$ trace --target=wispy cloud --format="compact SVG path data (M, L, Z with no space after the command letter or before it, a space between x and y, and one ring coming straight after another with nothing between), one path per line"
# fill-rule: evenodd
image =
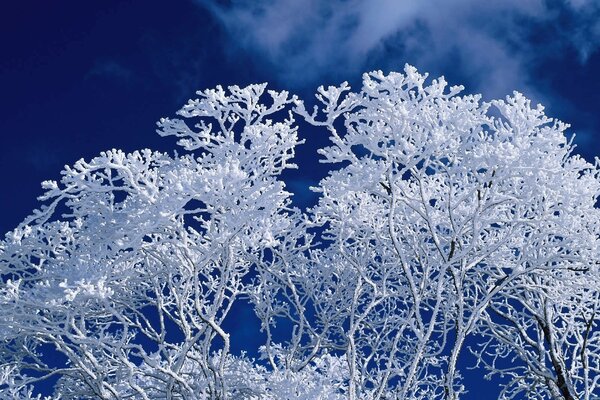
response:
M97 61L94 65L87 73L85 77L87 79L95 77L102 77L109 78L126 81L132 79L134 75L132 71L128 68L114 60L103 60L101 61Z
M266 67L271 68L276 79L290 86L299 87L331 78L346 77L371 68L398 69L407 62L436 74L451 73L469 84L471 90L481 91L488 96L502 96L517 88L534 97L543 98L530 83L532 70L545 60L563 51L573 51L582 63L600 47L600 4L595 0L453 0L371 0L232 0L225 5L209 0L197 0L199 4L210 10L222 24L233 45L263 60Z

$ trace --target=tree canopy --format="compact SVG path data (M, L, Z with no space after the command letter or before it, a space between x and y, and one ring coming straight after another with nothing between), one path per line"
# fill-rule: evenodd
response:
M448 87L443 77L431 81L408 65L402 73L365 73L361 90L354 93L347 84L317 89L318 106L308 110L298 96L266 89L266 84L203 90L178 111L178 118L162 118L157 133L177 137L182 153L166 154L145 149L128 154L114 149L64 168L60 182L45 181L41 205L0 243L0 390L12 399L44 398L36 391L41 382L52 382L53 399L459 399L467 390L464 359L469 352L476 359L473 372L502 380L501 399L592 399L600 395L599 267L600 214L596 204L600 191L599 167L573 153L574 147L564 134L568 125L545 116L544 111L517 92L503 100L484 102L479 95L461 95L463 87ZM316 206L305 210L295 208L281 173L290 167L301 140L296 119L304 120L329 134L331 144L318 152L331 167L328 176L312 189L320 194ZM258 358L232 352L231 334L223 324L238 302L250 303L264 337L263 346L248 350Z

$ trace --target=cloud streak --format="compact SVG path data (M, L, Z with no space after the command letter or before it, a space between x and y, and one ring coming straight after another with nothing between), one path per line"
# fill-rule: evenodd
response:
M544 96L530 83L533 70L561 52L572 51L583 64L600 46L600 6L595 0L488 0L484 2L477 0L375 0L371 1L351 0L232 0L226 5L208 0L197 0L200 5L208 9L219 20L231 41L238 49L252 54L272 71L277 80L293 87L301 87L323 81L344 79L368 69L400 69L404 63L410 63L435 74L450 73L468 84L471 90L481 91L487 96L502 96L516 88L542 100Z
M113 78L122 81L128 81L133 78L134 75L132 71L123 65L114 60L105 60L101 61L97 61L91 69L87 73L84 79L88 79L96 77Z

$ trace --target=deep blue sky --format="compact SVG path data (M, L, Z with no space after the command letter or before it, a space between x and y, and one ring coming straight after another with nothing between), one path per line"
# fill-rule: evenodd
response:
M164 116L171 116L197 90L221 84L245 84L267 81L275 88L285 88L309 98L318 84L335 84L347 79L358 89L361 73L371 69L400 70L407 61L434 76L444 74L451 84L464 84L467 92L482 92L486 98L502 97L517 89L547 107L548 114L571 123L581 152L589 159L600 153L600 78L600 2L589 0L554 1L530 0L456 0L396 1L322 0L228 1L188 0L170 1L140 0L66 1L24 0L3 6L0 28L1 147L0 168L5 171L0 196L0 229L3 233L17 225L35 206L41 180L58 178L61 167L82 157L89 158L110 147L131 150L142 148L172 149L172 142L155 135L155 121ZM309 143L300 150L299 160L302 170L293 173L292 189L301 196L305 186L321 177L324 171L316 163L315 149L326 138L304 131Z
M347 79L358 90L361 73L372 69L399 70L408 62L434 77L443 74L451 84L465 84L467 93L480 92L487 99L506 96L516 89L546 106L547 114L570 123L581 153L589 160L600 153L600 3L596 0L404 0L247 0L214 1L204 0L37 1L24 0L3 4L0 20L0 94L1 104L0 169L4 171L0 193L0 232L14 228L37 204L35 197L41 193L39 183L46 179L58 179L62 166L113 147L129 151L145 147L173 150L173 142L155 135L155 121L164 116L171 116L197 90L217 85L244 84L268 81L276 89L288 89L306 98L321 84L336 84ZM321 178L324 171L317 163L315 149L325 141L310 131L301 132L309 141L299 152L300 170L290 174L290 188L306 201L306 187Z

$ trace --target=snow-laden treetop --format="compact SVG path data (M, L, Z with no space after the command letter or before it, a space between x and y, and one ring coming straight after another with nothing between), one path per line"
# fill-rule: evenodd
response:
M552 119L518 92L503 100L484 102L476 95L461 95L462 87L450 87L443 78L431 81L408 65L402 73L365 73L361 91L353 92L347 84L317 89L318 106L309 111L302 100L286 92L266 91L266 84L205 90L178 111L179 118L161 118L158 134L177 137L184 153L171 155L145 149L128 154L115 149L64 168L60 182L43 182L42 206L0 242L0 392L7 398L37 399L42 384L52 388L51 399L456 399L469 390L463 371L475 364L475 373L499 378L502 399L592 399L600 395L600 334L599 211L595 206L600 190L599 168L573 153L573 144L565 138L566 124ZM303 142L294 118L302 118L330 135L331 144L318 152L332 170L314 189L320 195L317 205L307 211L294 208L281 173L293 165L296 147ZM226 319L235 317L235 306L249 305L260 324L263 346L246 352L261 355L259 360L231 352L235 332L226 331Z

